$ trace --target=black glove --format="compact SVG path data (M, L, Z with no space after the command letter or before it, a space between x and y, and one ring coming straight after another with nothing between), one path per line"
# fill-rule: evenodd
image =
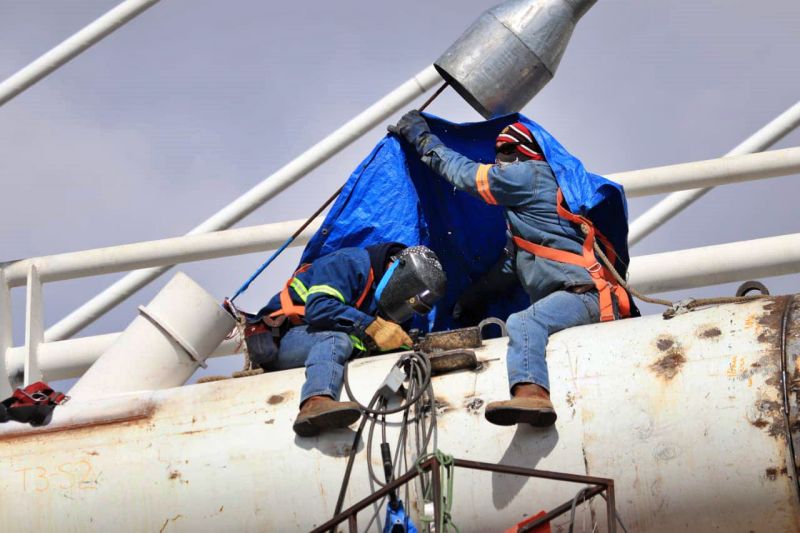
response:
M405 114L396 125L391 125L387 128L389 132L399 136L415 147L422 156L425 137L430 133L430 129L424 118L419 111L413 110Z
M478 285L473 285L466 290L458 300L453 309L452 314L453 318L459 322L462 326L475 326L486 316L488 299L485 293L485 287Z

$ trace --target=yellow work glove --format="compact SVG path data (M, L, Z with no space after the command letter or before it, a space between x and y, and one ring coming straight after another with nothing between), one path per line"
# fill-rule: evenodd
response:
M410 348L414 342L398 324L376 317L375 321L368 326L365 331L368 336L371 337L377 347L382 351L386 351L396 349L405 346Z

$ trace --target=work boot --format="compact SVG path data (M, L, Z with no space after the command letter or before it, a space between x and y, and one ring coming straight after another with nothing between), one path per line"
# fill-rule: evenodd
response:
M349 426L360 418L361 412L356 402L341 402L333 400L330 396L321 395L310 397L304 401L292 428L298 436L309 437L317 435L323 429L341 428Z
M485 417L490 423L504 426L522 423L528 423L535 427L548 427L555 423L557 416L549 397L549 393L543 388L535 384L525 383L514 387L512 400L492 402L487 405L485 412Z

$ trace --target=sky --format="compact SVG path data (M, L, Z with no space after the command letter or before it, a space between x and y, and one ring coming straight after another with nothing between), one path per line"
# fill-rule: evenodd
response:
M385 2L264 2L253 0L164 0L0 108L0 262L182 235L436 59L492 2L457 0ZM719 157L795 103L799 96L800 1L698 0L689 1L601 0L580 20L554 79L521 111L546 127L593 172L602 174ZM632 256L799 232L797 175L717 188L632 249ZM0 0L0 80L9 76L117 4L116 0ZM239 223L239 227L307 217L336 189L386 131L381 125ZM266 256L253 254L180 266L215 297L229 296ZM45 323L50 326L121 275L110 275L44 285ZM299 258L300 248L290 249L238 300L245 309L255 310L283 285ZM170 278L166 275L81 332L79 336L121 331ZM482 118L450 89L427 110L453 121L474 121ZM23 343L24 289L13 290L15 345ZM797 293L800 275L762 279L774 294ZM733 295L737 283L661 295L668 297ZM203 373L231 372L241 366L241 357L215 359ZM631 221L661 197L631 199ZM800 133L792 132L772 149L800 146Z

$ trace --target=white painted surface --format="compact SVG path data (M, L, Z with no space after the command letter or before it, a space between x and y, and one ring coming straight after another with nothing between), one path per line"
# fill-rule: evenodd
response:
M779 406L779 331L773 325L781 310L770 300L698 311L666 321L656 316L570 329L552 337L548 352L553 400L560 416L553 430L491 426L482 417L486 402L506 396L505 339L492 340L476 352L486 367L481 372L457 372L433 379L441 403L439 447L460 458L615 478L619 511L630 531L799 531L800 502L786 472L788 455ZM25 527L42 531L282 531L306 530L328 518L332 512L353 432L342 430L314 439L298 439L291 430L304 371L298 369L251 377L67 405L57 411L52 425L36 431L8 424L0 429L0 531ZM498 531L541 509L548 509L571 498L578 487L564 483L546 482L458 469L456 473L454 519L463 531ZM354 361L351 374L355 392L364 401L380 383L396 357L391 355ZM370 494L363 447L359 452L350 487L349 502ZM605 510L601 499L593 507L602 532ZM592 522L589 514L579 513L578 524ZM358 523L365 526L369 514L361 514Z
M69 391L73 404L80 404L90 399L139 390L162 389L183 385L233 328L236 322L213 297L183 273L178 272L147 306L140 307L140 313L126 330Z

